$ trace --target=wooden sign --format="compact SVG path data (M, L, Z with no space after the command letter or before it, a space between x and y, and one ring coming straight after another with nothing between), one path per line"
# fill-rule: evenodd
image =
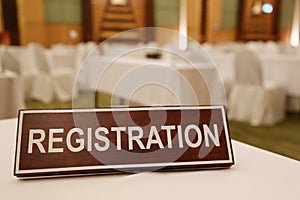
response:
M115 173L122 172L136 172L152 170L182 170L208 168L218 168L229 167L234 164L233 154L225 110L224 106L188 106L186 107L148 107L126 108L81 109L43 110L21 110L19 114L14 175L21 178L29 178L55 176Z

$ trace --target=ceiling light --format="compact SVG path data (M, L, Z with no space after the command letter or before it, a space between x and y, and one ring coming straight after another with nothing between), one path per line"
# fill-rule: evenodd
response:
M269 3L266 3L262 5L262 9L263 13L265 13L269 14L273 12L273 5Z

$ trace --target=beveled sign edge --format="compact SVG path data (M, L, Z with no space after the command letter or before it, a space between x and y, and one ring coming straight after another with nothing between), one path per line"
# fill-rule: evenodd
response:
M53 177L76 176L94 174L106 174L123 173L119 170L131 168L139 168L144 169L156 167L160 166L164 167L161 171L171 170L172 171L181 171L181 169L175 169L176 166L184 166L183 170L224 168L228 168L235 164L231 139L229 132L228 119L226 113L226 108L224 105L202 106L197 105L195 106L163 106L164 110L193 109L197 109L201 110L210 109L210 110L217 109L221 109L224 131L226 140L227 152L229 159L223 160L199 161L179 162L165 163L135 164L113 165L93 166L73 167L55 168L27 170L20 170L19 168L21 149L21 138L23 122L23 118L24 114L33 113L67 113L94 112L117 111L140 111L153 109L156 110L161 110L162 107L150 107L146 106L136 107L118 107L83 109L24 109L19 111L16 144L14 170L14 176L21 178L32 178ZM112 170L108 172L93 172L92 171L97 170L104 170ZM38 176L33 174L42 174L47 172L51 175L42 175ZM61 175L53 175L50 174L62 173ZM86 172L79 173L82 170L86 170ZM219 164L219 166L214 166ZM90 171L91 173L87 172Z

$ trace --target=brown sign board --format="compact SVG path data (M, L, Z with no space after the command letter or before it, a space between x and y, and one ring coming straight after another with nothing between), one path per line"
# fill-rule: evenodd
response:
M32 110L21 110L19 114L16 147L14 175L20 178L29 178L92 174L105 174L127 172L183 170L188 170L214 168L226 168L234 165L234 160L227 120L225 106L176 106L174 107L136 107L85 109Z

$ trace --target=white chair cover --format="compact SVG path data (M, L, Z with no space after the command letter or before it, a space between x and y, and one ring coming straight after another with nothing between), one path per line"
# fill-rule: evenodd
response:
M263 83L262 78L262 74L260 62L255 54L249 50L243 49L238 51L236 55L235 65L236 69L236 81L231 90L228 101L228 116L230 120L234 120L248 122L253 126L264 125L273 125L278 122L285 118L285 96L284 89L280 86L273 84L267 84Z
M86 48L87 54L94 49L97 45L95 42L91 41L90 41L85 44Z
M37 45L32 45L32 49L34 53L34 56L38 65L40 72L38 78L35 80L31 94L31 98L39 100L45 103L48 103L55 99L60 101L64 101L71 100L73 94L74 74L72 69L67 67L63 68L62 67L56 68L53 60L51 55L47 54L46 50L41 46L36 44Z
M2 53L2 65L3 69L11 71L18 75L21 80L23 91L23 95L25 99L29 97L32 86L33 83L38 74L36 70L35 66L32 61L32 57L29 52L27 48L19 47L7 46L3 52Z
M17 74L18 75L22 74L21 73L19 60L12 55L9 51L5 50L2 52L1 61L2 65L5 70L8 70L13 72Z
M87 54L86 47L83 43L81 43L77 45L75 49L74 58L74 69L77 71L80 67L80 66L85 58Z
M237 84L250 85L256 85L260 86L263 84L262 75L262 71L260 62L255 54L253 53L249 50L241 50L236 53L235 62L235 76L236 82Z

